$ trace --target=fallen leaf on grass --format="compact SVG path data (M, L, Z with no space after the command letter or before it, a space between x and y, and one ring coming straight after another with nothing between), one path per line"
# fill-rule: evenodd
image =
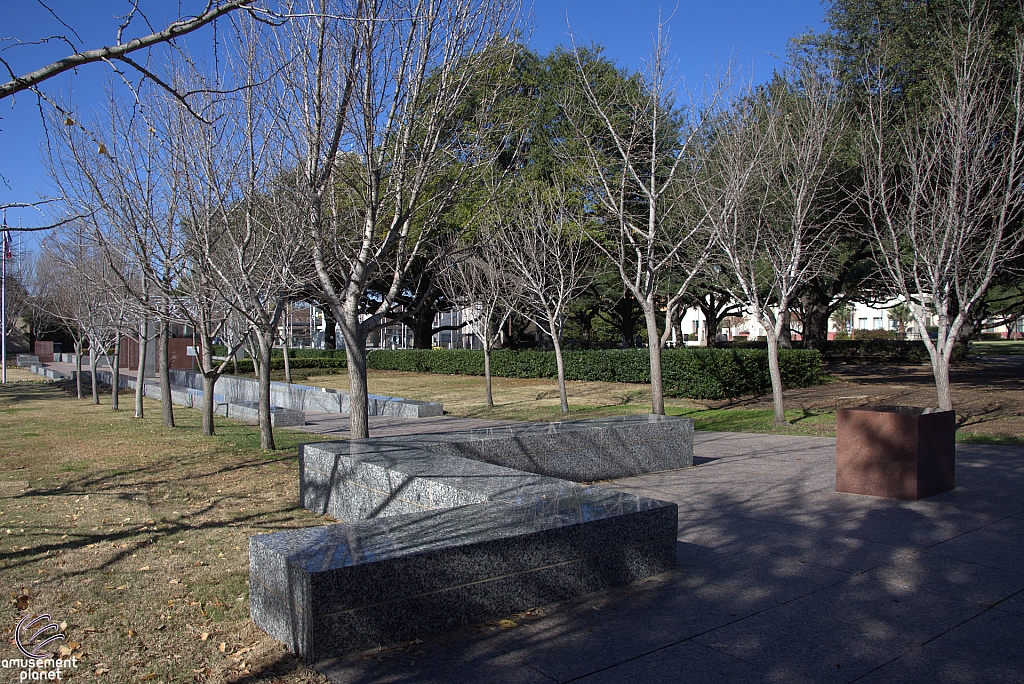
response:
M225 653L226 649L226 642L221 642L221 643L218 648L219 652L224 653Z
M96 675L101 675L106 673L110 671L108 667L103 664L99 664L93 673Z
M200 636L200 640L202 641L206 641L209 637L210 636L208 632L203 632Z
M72 655L76 650L80 648L81 644L78 642L70 642L65 645L61 645L58 650L61 657L68 657Z
M139 569L141 571L147 571L151 568L148 566L144 566Z
M498 625L503 629L510 629L518 627L518 623L508 619L503 619L498 622Z
M146 681L151 680L156 678L156 673L150 673L146 675L145 675L140 678L140 681Z

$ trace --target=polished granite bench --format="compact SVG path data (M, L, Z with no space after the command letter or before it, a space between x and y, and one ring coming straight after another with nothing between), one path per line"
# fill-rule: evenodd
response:
M556 471L577 470L588 476L631 461L636 467L684 467L692 464L692 420L634 416L630 420L586 421L500 431L317 443L300 446L300 498L305 508L350 522L250 537L250 610L256 625L310 662L501 617L530 608L638 580L675 568L677 505L551 477L544 471L550 463ZM535 473L465 457L461 454L489 455L497 460L518 458L514 443L524 452L544 446L546 456L526 463ZM579 453L583 464L608 464L605 470L560 466L553 453L570 460ZM614 451L633 450L635 456L610 458ZM631 424L637 436L631 443L627 438ZM669 458L673 441L679 455Z

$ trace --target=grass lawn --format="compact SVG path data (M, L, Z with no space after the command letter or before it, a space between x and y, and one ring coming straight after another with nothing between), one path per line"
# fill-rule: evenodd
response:
M1024 355L1024 341L1018 340L1008 341L972 341L970 344L971 353L983 355Z
M100 407L70 397L51 384L23 383L0 387L0 575L5 596L4 642L11 643L15 622L27 612L49 613L56 622L66 622L66 652L80 659L77 670L64 670L64 679L116 682L221 682L232 681L323 682L322 678L257 629L248 618L248 537L253 534L322 523L321 518L299 507L296 444L320 439L315 435L277 430L279 452L261 452L255 428L218 419L215 439L199 435L199 412L176 407L177 429L165 429L160 423L160 404L146 400L146 419L132 418L133 395L121 394L122 411L112 412L107 396ZM12 646L1 649L5 658L17 656ZM257 680L247 679L249 672L260 672Z
M572 381L567 383L570 414L560 412L557 382L548 379L493 378L494 408L485 406L483 377L474 376L417 374L405 372L370 370L369 387L371 393L428 401L442 401L447 414L463 417L529 421L552 421L644 413L650 411L650 391L646 385ZM766 433L835 437L835 407L831 402L817 403L815 408L789 408L786 413L790 426L773 427L773 413L770 409L733 407L721 403L666 398L666 414L692 417L698 430ZM1024 446L1024 436L987 435L976 431L960 430L957 434L957 442L1001 444ZM310 376L306 382L313 385L348 390L347 374Z
M147 419L132 418L133 396L122 394L122 411L112 412L106 395L99 407L72 397L24 370L11 370L10 379L27 381L0 387L0 586L10 598L1 625L9 644L18 618L30 612L47 613L66 624L65 652L79 659L79 669L65 672L63 678L117 682L277 682L284 684L326 681L255 627L248 617L248 536L268 531L317 525L324 519L298 507L297 444L322 439L319 435L277 430L279 452L261 452L256 428L217 418L217 438L199 436L199 412L176 407L177 429L162 428L159 403L146 400ZM483 378L374 371L370 375L371 392L415 399L441 400L451 415L520 420L560 420L557 386L552 380L494 379L496 407L483 406ZM770 410L669 399L667 413L692 417L697 429L834 436L835 408L789 410L791 425L774 429ZM649 389L636 385L569 382L571 419L648 412ZM959 432L958 441L1022 444L1023 439ZM311 377L311 384L344 388L348 379L343 374ZM14 657L13 647L7 646L2 657Z

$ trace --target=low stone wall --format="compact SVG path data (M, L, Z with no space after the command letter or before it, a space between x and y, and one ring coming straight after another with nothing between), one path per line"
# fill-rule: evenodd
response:
M259 424L259 407L257 403L237 402L229 403L218 403L215 410L216 414L235 419L250 424ZM271 426L278 427L300 426L305 425L305 412L273 406L271 406Z
M69 375L54 369L45 366L41 364L32 364L26 367L31 371L39 375L55 380L60 380L75 379L75 370Z
M310 662L480 622L668 571L676 567L677 505L456 456L457 448L439 448L439 440L418 437L399 440L375 439L307 444L300 447L300 498L306 508L351 522L250 537L250 610L256 624ZM677 463L692 464L692 433L666 422L653 421L680 442ZM615 426L562 424L556 436L569 445L597 430L615 432ZM446 436L451 443L479 446L475 433L454 433ZM639 453L619 461L651 462L640 441L631 448ZM571 452L560 447L548 451Z
M348 413L350 408L350 396L346 392L298 384L271 382L271 405L292 410L337 413ZM398 398L370 395L368 405L369 415L418 418L443 415L443 407L440 403L415 401ZM225 375L217 381L217 391L233 402L259 403L259 385L257 380ZM202 377L199 373L171 370L171 381L173 385L202 390Z
M18 354L16 357L16 364L20 367L29 367L34 365L38 365L41 363L38 356L27 354Z

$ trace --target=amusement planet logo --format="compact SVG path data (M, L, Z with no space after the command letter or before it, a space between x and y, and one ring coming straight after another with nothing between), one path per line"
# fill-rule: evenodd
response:
M5 669L20 669L19 682L53 680L61 680L64 670L78 668L77 656L65 659L51 657L43 650L56 641L63 641L65 637L58 624L52 621L49 613L36 616L27 615L18 622L15 632L15 643L23 658L3 659L0 664Z

